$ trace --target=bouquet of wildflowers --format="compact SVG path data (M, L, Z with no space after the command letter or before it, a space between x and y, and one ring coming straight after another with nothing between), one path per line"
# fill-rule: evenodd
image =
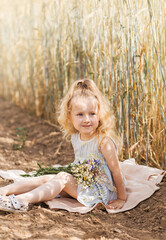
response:
M89 187L96 181L98 181L99 176L103 175L104 177L104 173L103 170L99 167L101 163L101 160L99 159L94 159L91 155L89 158L83 161L78 161L78 163L76 164L68 164L67 166L55 167L41 167L41 166L38 162L39 169L29 174L25 174L20 176L27 177L34 177L49 174L56 174L60 172L66 172L72 174L77 181L78 183L83 185L83 187L89 186Z
M83 185L83 187L89 186L89 187L96 181L97 181L99 177L102 173L102 171L99 166L100 166L101 160L99 159L95 159L91 157L90 158L84 161L78 161L78 163L77 164L72 166L72 170L71 173L76 179L78 183Z

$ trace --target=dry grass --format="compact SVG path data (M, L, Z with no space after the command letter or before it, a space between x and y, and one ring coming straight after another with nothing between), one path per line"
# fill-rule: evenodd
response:
M57 0L23 0L7 1L0 0L1 7L0 12L0 29L1 33L0 44L1 51L0 72L0 82L1 86L0 94L39 116L43 116L53 122L57 104L60 98L64 95L72 81L85 77L93 79L104 93L109 97L117 118L117 127L120 132L124 142L124 149L122 158L134 157L138 160L157 167L166 167L166 122L165 117L166 95L166 80L165 76L166 70L166 32L165 28L166 4L164 0L152 1L123 0L119 1L99 0L88 1L84 0Z

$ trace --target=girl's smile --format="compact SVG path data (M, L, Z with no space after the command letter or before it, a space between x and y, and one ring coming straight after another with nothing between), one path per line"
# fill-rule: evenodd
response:
M99 122L99 118L98 103L96 98L92 96L84 97L85 96L80 96L78 97L74 97L73 101L72 99L71 107L70 120L72 123L75 129L80 132L81 141L82 140L88 140L94 137L95 134L96 136L96 130L98 126Z

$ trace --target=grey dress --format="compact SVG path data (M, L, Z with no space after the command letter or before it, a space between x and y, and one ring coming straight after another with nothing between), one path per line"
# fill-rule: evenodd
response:
M90 187L88 186L83 186L83 184L78 184L77 195L77 200L84 205L88 207L92 207L94 205L98 203L103 203L105 206L111 200L117 199L117 195L116 190L112 176L112 175L106 161L104 157L99 150L100 143L101 139L101 136L96 136L93 138L87 141L83 141L80 139L80 135L81 134L77 133L72 135L71 140L74 150L75 155L75 159L73 163L72 164L74 165L84 161L91 157L92 158L97 159L95 160L100 159L100 163L99 167L105 176L104 179L107 179L103 181L103 175L99 176L98 181L95 181ZM113 139L111 138L115 145L117 149L117 147Z

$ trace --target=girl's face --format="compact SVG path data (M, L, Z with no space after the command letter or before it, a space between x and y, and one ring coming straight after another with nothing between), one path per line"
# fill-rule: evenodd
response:
M81 141L82 140L88 140L92 138L96 135L96 130L99 124L99 114L98 103L96 98L92 96L86 97L82 96L80 97L74 97L74 99L72 99L71 104L70 120L72 123L75 129L80 132Z

